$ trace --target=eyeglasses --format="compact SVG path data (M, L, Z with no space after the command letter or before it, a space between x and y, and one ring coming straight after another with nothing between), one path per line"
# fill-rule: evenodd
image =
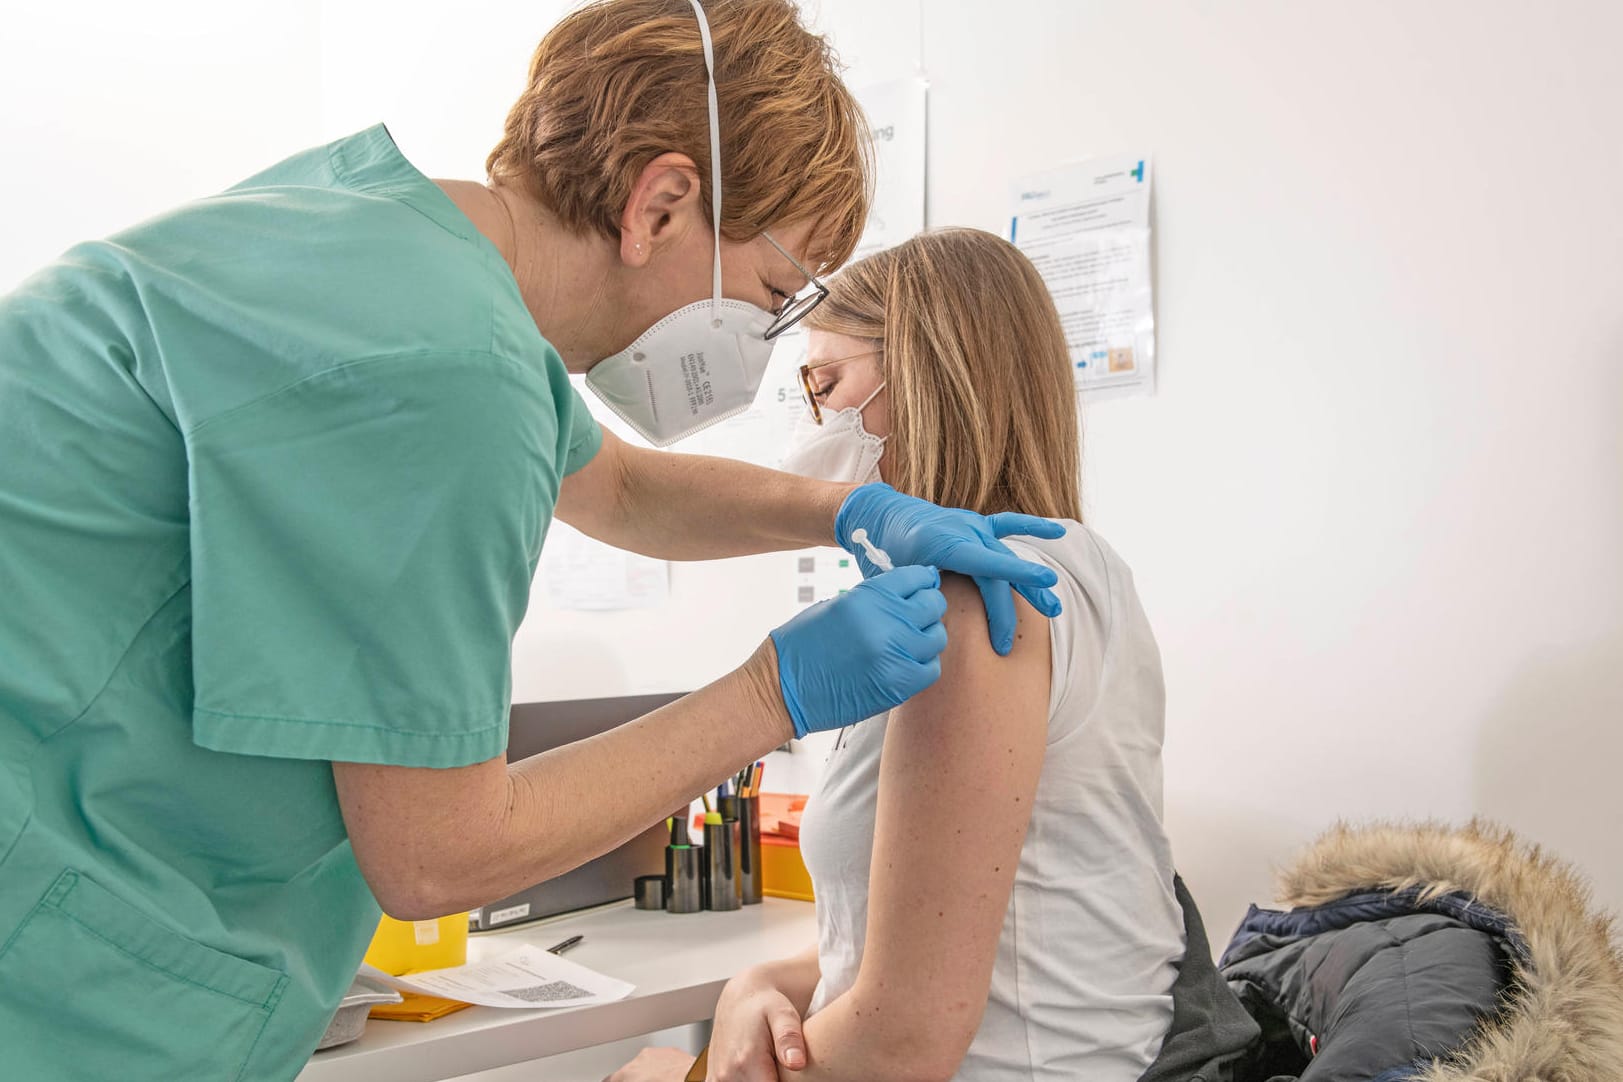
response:
M863 357L876 355L884 351L876 349L822 362L814 366L809 364L802 365L799 369L799 383L803 399L808 408L815 423L819 425L823 423L822 409L818 399L821 392L812 381L812 372L816 369Z
M764 338L770 341L786 332L803 319L828 296L829 291L812 273L804 267L770 235L763 232L762 236L807 279L808 288L794 297L789 298L774 314L774 320L764 333Z

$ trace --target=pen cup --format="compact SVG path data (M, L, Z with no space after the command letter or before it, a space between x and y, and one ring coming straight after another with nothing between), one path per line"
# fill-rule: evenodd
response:
M708 889L706 908L716 911L727 911L739 909L742 903L740 873L740 827L736 820L707 822L704 831Z
M666 899L666 910L671 913L688 913L699 912L704 908L701 887L704 878L705 854L704 850L688 846L671 846L668 850L671 873Z
M666 908L669 883L668 875L645 875L635 878L633 895L635 908L642 910L657 910L662 911ZM669 863L669 853L667 849L667 863Z
M740 841L740 872L741 900L743 905L753 905L762 903L763 888L761 826L759 796L738 798Z

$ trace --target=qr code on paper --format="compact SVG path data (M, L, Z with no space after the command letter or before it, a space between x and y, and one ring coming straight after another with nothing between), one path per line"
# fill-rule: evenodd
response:
M528 1002L543 1003L590 997L591 993L566 981L559 980L545 984L521 988L503 990L504 994Z

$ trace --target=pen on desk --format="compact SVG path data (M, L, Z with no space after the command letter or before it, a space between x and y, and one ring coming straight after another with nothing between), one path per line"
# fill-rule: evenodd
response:
M560 954L583 942L584 936L582 935L575 935L549 948L547 953Z

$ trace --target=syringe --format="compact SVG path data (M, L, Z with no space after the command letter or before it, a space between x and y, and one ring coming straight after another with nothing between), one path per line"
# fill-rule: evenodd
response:
M872 543L869 539L865 528L856 528L851 535L851 540L863 548L869 559L883 572L894 570L894 564L886 552Z

